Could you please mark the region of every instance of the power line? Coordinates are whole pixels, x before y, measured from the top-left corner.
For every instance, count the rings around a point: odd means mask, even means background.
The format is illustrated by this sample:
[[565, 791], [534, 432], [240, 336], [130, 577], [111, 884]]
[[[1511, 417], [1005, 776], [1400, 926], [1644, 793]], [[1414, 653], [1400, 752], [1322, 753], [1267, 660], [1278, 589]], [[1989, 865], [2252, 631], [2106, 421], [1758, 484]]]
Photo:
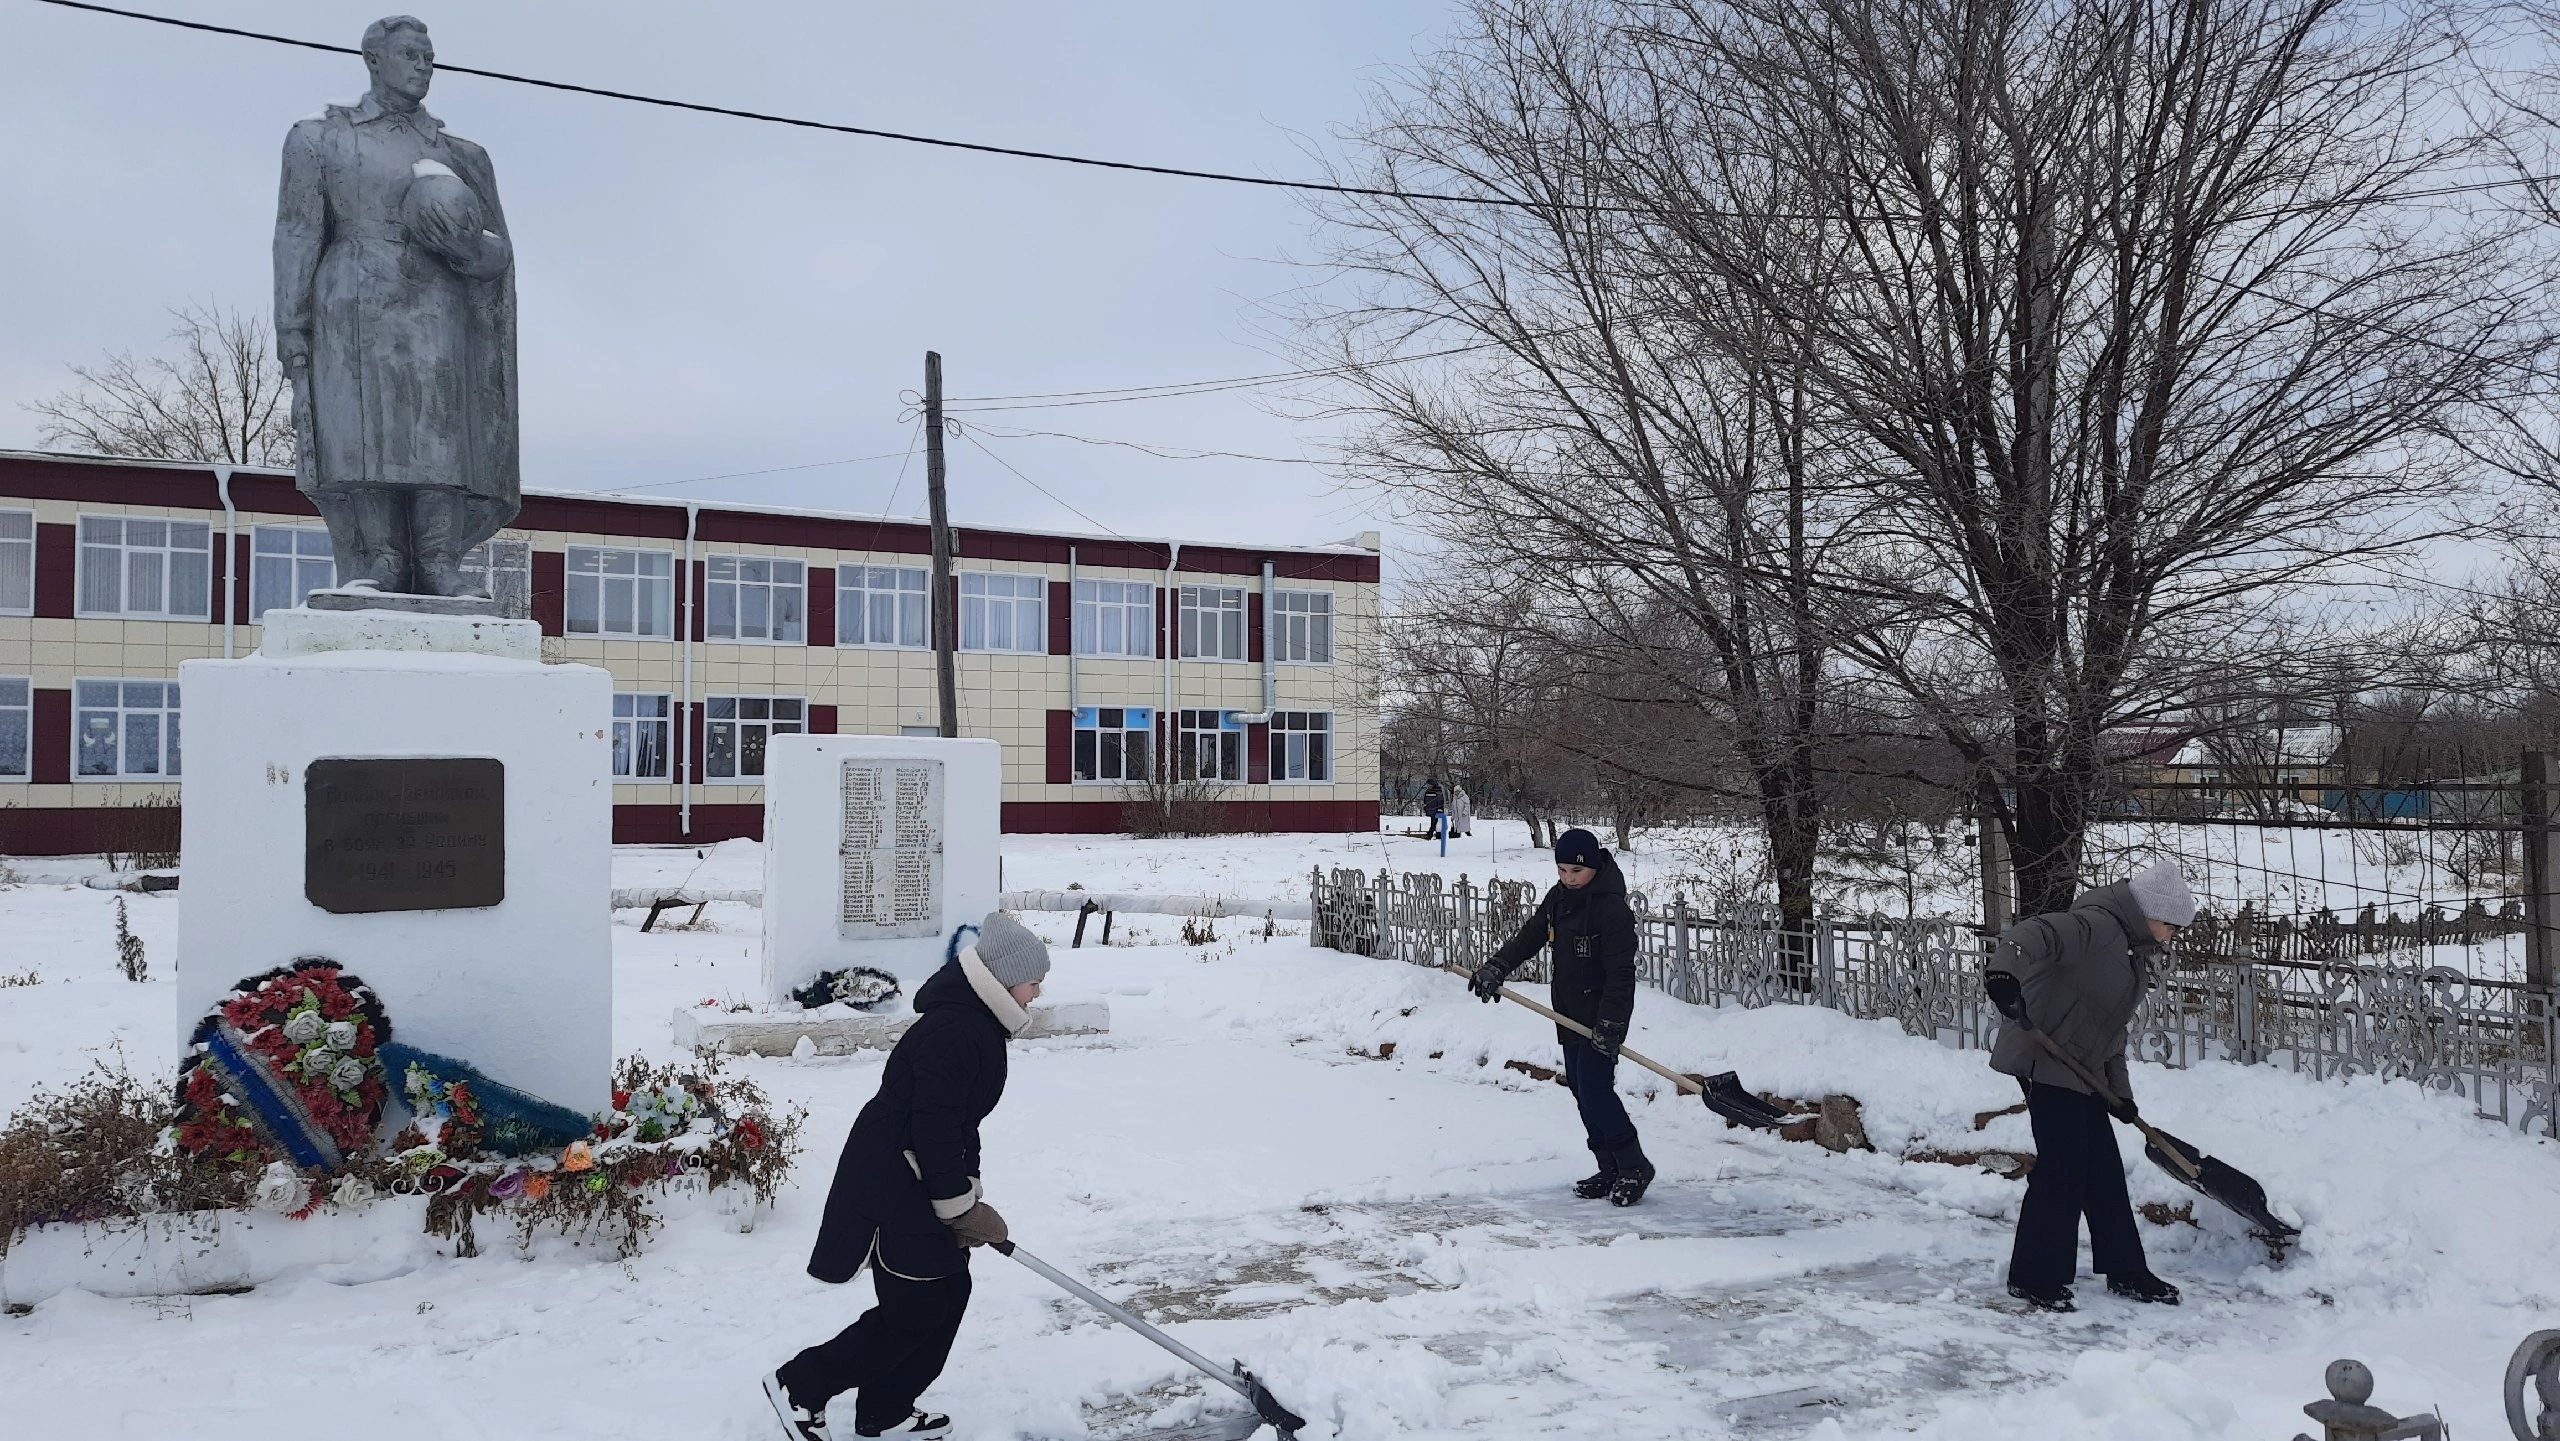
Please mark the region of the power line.
[[868, 456], [799, 464], [755, 470], [694, 477], [680, 480], [614, 487], [597, 493], [625, 493], [658, 490], [733, 478], [742, 478], [869, 462], [899, 457], [900, 453], [893, 452]]
[[1095, 527], [1119, 539], [1128, 540], [1127, 536], [1083, 511], [1033, 480], [991, 449], [984, 446], [969, 430], [955, 427], [956, 433], [1036, 491]]
[[1004, 438], [1055, 438], [1092, 446], [1128, 449], [1156, 458], [1174, 460], [1231, 459], [1275, 464], [1316, 465], [1318, 461], [1303, 457], [1278, 457], [1245, 453], [1171, 446], [1159, 447], [1144, 443], [1044, 430], [997, 429], [980, 425], [971, 427]]

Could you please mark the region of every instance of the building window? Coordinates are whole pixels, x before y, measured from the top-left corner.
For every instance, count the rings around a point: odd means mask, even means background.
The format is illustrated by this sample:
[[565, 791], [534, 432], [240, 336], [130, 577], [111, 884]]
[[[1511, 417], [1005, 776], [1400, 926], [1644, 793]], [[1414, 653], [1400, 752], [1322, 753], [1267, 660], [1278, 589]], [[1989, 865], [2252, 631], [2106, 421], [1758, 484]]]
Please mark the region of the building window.
[[837, 569], [838, 597], [836, 645], [922, 648], [928, 644], [928, 572], [922, 568], [844, 564]]
[[1155, 711], [1149, 707], [1080, 707], [1073, 712], [1073, 779], [1078, 782], [1144, 782], [1151, 777], [1152, 739]]
[[1177, 658], [1240, 661], [1246, 658], [1245, 620], [1246, 614], [1245, 590], [1240, 587], [1182, 586], [1179, 593]]
[[959, 649], [1039, 653], [1046, 651], [1045, 610], [1046, 579], [1034, 573], [966, 572], [960, 575], [961, 601]]
[[1243, 728], [1230, 712], [1215, 710], [1184, 710], [1179, 712], [1174, 778], [1181, 781], [1242, 781]]
[[75, 681], [76, 773], [83, 778], [170, 777], [180, 775], [180, 686], [175, 682], [103, 679]]
[[671, 552], [571, 546], [566, 551], [566, 630], [569, 634], [637, 638], [668, 638], [672, 637], [673, 557]]
[[531, 617], [531, 584], [530, 547], [528, 541], [512, 539], [491, 539], [471, 549], [458, 564], [463, 576], [477, 583], [496, 604], [502, 617], [524, 620]]
[[334, 550], [326, 527], [254, 526], [249, 622], [258, 624], [267, 610], [302, 606], [310, 592], [335, 585]]
[[757, 641], [798, 644], [805, 638], [805, 573], [803, 561], [757, 557], [713, 555], [707, 559], [705, 601], [707, 618], [704, 632], [709, 639]]
[[0, 510], [0, 614], [30, 614], [33, 609], [33, 585], [35, 558], [35, 519], [32, 510]]
[[1155, 588], [1148, 582], [1078, 579], [1074, 584], [1073, 643], [1077, 655], [1150, 657], [1154, 655], [1152, 604]]
[[706, 780], [754, 782], [764, 777], [770, 736], [802, 732], [805, 707], [803, 699], [731, 696], [713, 696], [706, 698]]
[[209, 618], [211, 531], [208, 523], [132, 517], [80, 516], [79, 611], [82, 615], [201, 620]]
[[1329, 591], [1276, 591], [1269, 623], [1269, 642], [1275, 660], [1286, 663], [1330, 664], [1333, 659], [1334, 596]]
[[664, 693], [615, 693], [612, 698], [612, 775], [626, 779], [667, 779], [671, 749], [670, 696]]
[[0, 779], [23, 780], [29, 776], [32, 726], [32, 684], [28, 677], [0, 677]]
[[1332, 747], [1331, 714], [1323, 712], [1274, 712], [1270, 729], [1270, 778], [1273, 783], [1291, 782], [1322, 783], [1332, 781]]

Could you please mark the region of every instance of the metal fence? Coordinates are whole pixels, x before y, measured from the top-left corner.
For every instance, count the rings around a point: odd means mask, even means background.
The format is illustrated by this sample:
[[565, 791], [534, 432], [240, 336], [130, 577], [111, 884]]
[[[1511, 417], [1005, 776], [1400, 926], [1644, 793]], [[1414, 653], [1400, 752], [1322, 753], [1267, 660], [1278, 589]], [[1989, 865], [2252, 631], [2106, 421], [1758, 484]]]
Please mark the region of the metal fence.
[[[2560, 1087], [2560, 1020], [2549, 992], [2393, 957], [2313, 961], [2225, 954], [2180, 945], [2158, 969], [2132, 1026], [2133, 1048], [2140, 1059], [2183, 1068], [2202, 1060], [2279, 1065], [2317, 1077], [2377, 1075], [2468, 1098], [2477, 1114], [2538, 1134], [2560, 1136], [2553, 1104]], [[1988, 942], [1971, 927], [1941, 919], [1847, 918], [1820, 913], [1806, 926], [1789, 927], [1770, 906], [1697, 913], [1683, 897], [1660, 909], [1636, 894], [1640, 980], [1677, 1000], [1702, 1005], [1819, 1004], [1862, 1019], [1894, 1019], [1909, 1033], [1958, 1048], [1988, 1049], [1998, 1024], [1980, 983]], [[1538, 902], [1540, 889], [1525, 883], [1318, 869], [1312, 875], [1313, 941], [1320, 946], [1436, 967], [1471, 968], [1513, 935]], [[1546, 980], [1543, 958], [1520, 973], [1528, 980]]]

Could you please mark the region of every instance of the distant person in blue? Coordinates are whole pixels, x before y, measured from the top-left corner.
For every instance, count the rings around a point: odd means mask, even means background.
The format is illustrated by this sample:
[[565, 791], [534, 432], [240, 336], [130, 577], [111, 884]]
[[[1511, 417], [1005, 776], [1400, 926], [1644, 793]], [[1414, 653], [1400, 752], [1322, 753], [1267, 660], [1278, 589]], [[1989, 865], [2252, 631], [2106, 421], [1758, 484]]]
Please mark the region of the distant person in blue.
[[1642, 1199], [1656, 1171], [1640, 1147], [1637, 1130], [1614, 1087], [1618, 1052], [1627, 1035], [1635, 995], [1637, 936], [1624, 878], [1611, 854], [1589, 830], [1574, 828], [1558, 836], [1554, 849], [1558, 880], [1510, 942], [1473, 972], [1469, 988], [1487, 1003], [1496, 1000], [1508, 975], [1543, 949], [1551, 953], [1552, 1009], [1592, 1030], [1590, 1039], [1559, 1026], [1565, 1073], [1599, 1169], [1574, 1185], [1575, 1195], [1629, 1207]]

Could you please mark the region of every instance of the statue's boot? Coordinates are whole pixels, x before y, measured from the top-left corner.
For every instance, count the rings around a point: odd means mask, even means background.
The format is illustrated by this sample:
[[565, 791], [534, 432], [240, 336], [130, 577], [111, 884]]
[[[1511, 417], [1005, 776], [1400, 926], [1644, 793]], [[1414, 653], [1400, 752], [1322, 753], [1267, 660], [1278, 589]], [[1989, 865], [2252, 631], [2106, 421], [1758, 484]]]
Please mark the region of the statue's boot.
[[463, 570], [460, 562], [470, 549], [469, 539], [475, 516], [471, 498], [456, 491], [422, 491], [413, 499], [412, 532], [416, 547], [416, 578], [421, 592], [446, 597], [489, 599], [487, 589]]
[[383, 487], [346, 487], [313, 497], [330, 529], [337, 564], [338, 588], [398, 592], [405, 588], [407, 578], [402, 543], [404, 529], [401, 498]]

